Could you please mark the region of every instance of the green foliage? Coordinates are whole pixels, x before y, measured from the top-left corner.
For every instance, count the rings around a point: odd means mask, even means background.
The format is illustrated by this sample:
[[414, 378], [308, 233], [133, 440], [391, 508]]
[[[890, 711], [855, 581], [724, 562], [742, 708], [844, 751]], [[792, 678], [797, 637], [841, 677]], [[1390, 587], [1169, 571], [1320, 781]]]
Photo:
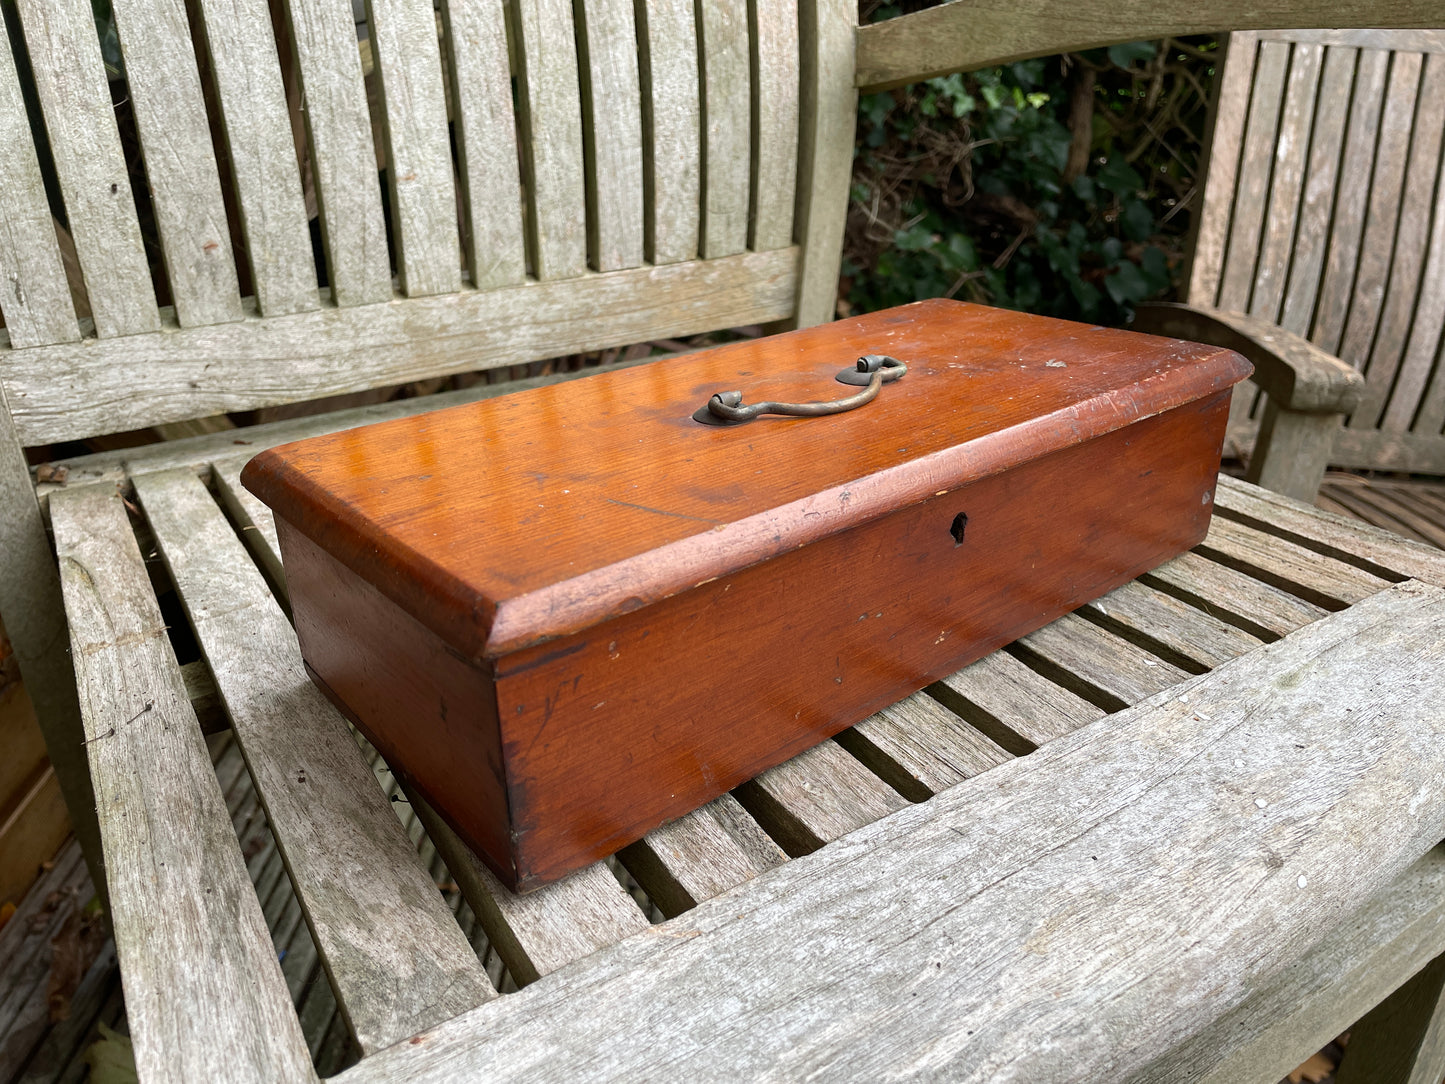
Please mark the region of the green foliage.
[[1214, 42], [1132, 42], [1082, 54], [1023, 61], [998, 69], [949, 76], [861, 99], [841, 309], [865, 311], [930, 297], [948, 296], [1093, 322], [1123, 323], [1139, 301], [1169, 294], [1180, 271], [1186, 207], [1193, 193]]

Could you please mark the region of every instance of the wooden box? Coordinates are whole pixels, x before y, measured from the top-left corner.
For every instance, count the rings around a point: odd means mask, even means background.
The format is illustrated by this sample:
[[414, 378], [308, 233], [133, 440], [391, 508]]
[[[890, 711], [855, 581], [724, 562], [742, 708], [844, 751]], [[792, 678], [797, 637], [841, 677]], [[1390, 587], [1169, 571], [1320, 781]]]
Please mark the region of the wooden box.
[[[315, 681], [509, 886], [524, 891], [601, 857], [876, 711], [1176, 555], [1206, 534], [1232, 386], [1250, 371], [1239, 355], [1209, 347], [945, 301], [931, 302], [298, 442], [256, 456], [242, 481], [275, 510], [300, 646]], [[864, 353], [903, 359], [908, 372], [860, 409], [816, 419], [769, 416], [729, 428], [700, 424], [691, 416], [715, 392], [742, 388], [746, 400], [828, 400], [857, 391], [834, 378]]]

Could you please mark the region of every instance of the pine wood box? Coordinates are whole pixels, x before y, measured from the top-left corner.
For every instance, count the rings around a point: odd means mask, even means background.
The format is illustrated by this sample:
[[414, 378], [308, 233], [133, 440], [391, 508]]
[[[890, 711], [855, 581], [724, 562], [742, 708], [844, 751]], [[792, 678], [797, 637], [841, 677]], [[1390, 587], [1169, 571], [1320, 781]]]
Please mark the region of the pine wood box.
[[[1148, 570], [1201, 540], [1208, 527], [1231, 388], [1250, 368], [1231, 351], [951, 302], [935, 301], [293, 443], [256, 456], [242, 481], [275, 510], [299, 643], [313, 679], [509, 886], [524, 891], [600, 858], [910, 693]], [[823, 418], [764, 417], [735, 427], [706, 427], [690, 417], [716, 391], [742, 388], [746, 399], [822, 400], [853, 392], [833, 378], [862, 354], [891, 354], [909, 371], [861, 409]]]

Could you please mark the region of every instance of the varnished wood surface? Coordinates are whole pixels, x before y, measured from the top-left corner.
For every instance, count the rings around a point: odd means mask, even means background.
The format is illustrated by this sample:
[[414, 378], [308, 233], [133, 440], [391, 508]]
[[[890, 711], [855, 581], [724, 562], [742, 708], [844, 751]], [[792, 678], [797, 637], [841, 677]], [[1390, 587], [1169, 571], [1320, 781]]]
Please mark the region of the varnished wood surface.
[[[494, 656], [570, 633], [1060, 448], [1070, 446], [1228, 387], [1247, 373], [1247, 363], [1227, 351], [945, 301], [934, 301], [648, 367], [323, 437], [266, 452], [248, 465], [242, 481], [286, 519], [468, 656]], [[747, 399], [820, 400], [849, 391], [832, 377], [861, 353], [890, 353], [911, 363], [910, 373], [861, 410], [821, 419], [766, 418], [734, 428], [701, 427], [688, 416], [715, 391], [742, 388]]]

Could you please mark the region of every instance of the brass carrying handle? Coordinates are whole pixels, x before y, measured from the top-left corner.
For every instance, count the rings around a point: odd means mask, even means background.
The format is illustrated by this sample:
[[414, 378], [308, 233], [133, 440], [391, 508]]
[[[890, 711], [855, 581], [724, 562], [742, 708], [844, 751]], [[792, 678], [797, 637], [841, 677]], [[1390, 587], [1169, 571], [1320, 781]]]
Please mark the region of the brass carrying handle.
[[856, 374], [871, 374], [863, 390], [853, 395], [827, 402], [789, 403], [766, 401], [750, 404], [742, 403], [743, 393], [739, 390], [716, 393], [693, 415], [694, 419], [706, 424], [723, 425], [746, 422], [766, 413], [797, 417], [814, 417], [836, 414], [859, 408], [876, 398], [883, 384], [901, 379], [907, 372], [907, 365], [898, 359], [880, 355], [868, 355], [859, 358], [855, 369], [842, 371], [837, 379], [849, 383], [860, 382]]

